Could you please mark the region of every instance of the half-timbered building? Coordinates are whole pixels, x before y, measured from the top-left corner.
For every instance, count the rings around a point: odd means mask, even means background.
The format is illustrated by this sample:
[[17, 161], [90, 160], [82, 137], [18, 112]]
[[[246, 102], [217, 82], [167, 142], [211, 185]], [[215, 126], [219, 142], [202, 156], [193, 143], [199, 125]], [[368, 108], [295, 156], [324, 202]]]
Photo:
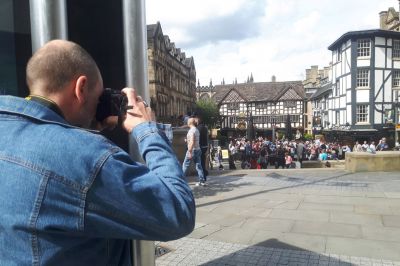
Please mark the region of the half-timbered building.
[[216, 85], [213, 98], [217, 103], [219, 107], [221, 118], [221, 133], [230, 137], [239, 135], [244, 136], [246, 131], [249, 126], [253, 125], [255, 132], [266, 137], [272, 137], [273, 128], [284, 133], [286, 128], [290, 127], [294, 132], [298, 129], [303, 129], [305, 123], [304, 110], [305, 92], [301, 81], [295, 81], [291, 82], [267, 82], [249, 83], [225, 85]]
[[326, 114], [328, 130], [325, 132], [332, 137], [343, 135], [351, 135], [358, 139], [376, 139], [383, 136], [394, 138], [394, 131], [393, 119], [390, 114], [394, 111], [394, 103], [399, 100], [400, 80], [400, 32], [384, 30], [367, 30], [363, 31], [354, 31], [346, 33], [328, 47], [332, 52], [331, 88], [326, 99], [326, 106], [321, 106]]

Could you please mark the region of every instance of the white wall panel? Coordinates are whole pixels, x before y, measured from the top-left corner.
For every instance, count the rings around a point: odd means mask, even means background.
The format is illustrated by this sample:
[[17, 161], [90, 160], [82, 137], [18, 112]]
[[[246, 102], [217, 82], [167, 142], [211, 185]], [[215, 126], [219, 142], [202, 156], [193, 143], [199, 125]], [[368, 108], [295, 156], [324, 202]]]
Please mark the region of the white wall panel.
[[347, 105], [346, 116], [346, 122], [350, 122], [348, 123], [352, 124], [352, 118], [351, 109], [351, 105]]
[[349, 50], [346, 50], [346, 61], [343, 63], [345, 63], [345, 67], [346, 69], [345, 73], [349, 73], [350, 72], [351, 60], [351, 49], [347, 49]]
[[393, 63], [393, 68], [399, 69], [400, 67], [400, 61], [398, 60], [394, 60]]
[[347, 75], [349, 76], [346, 76], [346, 82], [347, 84], [346, 88], [349, 89], [351, 88], [351, 75]]
[[385, 48], [379, 47], [378, 46], [375, 50], [375, 66], [380, 68], [384, 68], [385, 66]]
[[377, 124], [381, 124], [383, 122], [382, 119], [382, 114], [379, 112], [375, 110], [375, 122], [373, 123]]
[[389, 48], [387, 50], [387, 63], [386, 68], [392, 68], [392, 60], [393, 62], [392, 57], [392, 50], [393, 49]]
[[347, 91], [346, 96], [346, 101], [347, 103], [351, 103], [351, 91]]
[[384, 102], [391, 102], [392, 98], [392, 90], [393, 89], [389, 88], [389, 86], [385, 85], [384, 91], [385, 89], [384, 96]]
[[360, 67], [365, 67], [370, 66], [370, 60], [369, 58], [367, 59], [357, 59], [357, 66]]
[[340, 107], [342, 108], [346, 106], [346, 97], [340, 97]]
[[360, 90], [356, 90], [356, 102], [359, 103], [363, 103], [371, 101], [369, 100], [369, 96], [370, 90], [362, 90], [358, 89]]
[[387, 79], [386, 83], [384, 85], [384, 97], [383, 101], [386, 102], [391, 102], [392, 96], [391, 98], [392, 88], [392, 77], [388, 78], [391, 73], [391, 71], [385, 71], [385, 80]]
[[385, 38], [383, 37], [376, 37], [375, 40], [375, 44], [378, 45], [386, 45], [385, 40]]
[[383, 71], [381, 70], [376, 70], [375, 73], [375, 97], [377, 97], [376, 101], [381, 102], [383, 98], [383, 91], [382, 89], [379, 93], [379, 90], [383, 83]]
[[392, 45], [392, 39], [387, 39], [387, 45], [390, 46]]

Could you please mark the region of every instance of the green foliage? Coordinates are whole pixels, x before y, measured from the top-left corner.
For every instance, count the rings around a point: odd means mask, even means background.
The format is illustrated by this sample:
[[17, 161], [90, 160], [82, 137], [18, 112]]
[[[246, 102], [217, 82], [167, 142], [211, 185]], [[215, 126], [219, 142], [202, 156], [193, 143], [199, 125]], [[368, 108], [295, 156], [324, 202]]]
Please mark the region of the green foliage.
[[312, 140], [313, 139], [313, 135], [311, 134], [305, 133], [303, 136], [304, 140]]
[[202, 116], [202, 121], [203, 119], [204, 124], [206, 124], [209, 129], [215, 128], [220, 125], [220, 120], [219, 109], [217, 105], [213, 100], [209, 99], [203, 100], [205, 99], [201, 99], [196, 102], [196, 112]]

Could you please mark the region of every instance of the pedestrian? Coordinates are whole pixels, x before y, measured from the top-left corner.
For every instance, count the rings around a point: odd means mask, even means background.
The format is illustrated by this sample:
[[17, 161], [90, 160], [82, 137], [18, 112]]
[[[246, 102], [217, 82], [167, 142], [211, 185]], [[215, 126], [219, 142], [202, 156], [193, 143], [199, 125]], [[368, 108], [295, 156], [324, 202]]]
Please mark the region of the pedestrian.
[[291, 166], [292, 162], [292, 158], [287, 151], [285, 154], [285, 165], [288, 170]]
[[202, 185], [203, 187], [206, 183], [204, 176], [203, 169], [201, 163], [201, 150], [199, 142], [200, 138], [200, 134], [198, 129], [196, 128], [197, 124], [196, 123], [197, 119], [192, 117], [188, 119], [188, 125], [189, 129], [186, 140], [187, 142], [187, 150], [184, 161], [182, 166], [182, 170], [185, 176], [189, 166], [192, 161], [195, 163], [195, 167], [198, 175], [198, 181], [196, 184], [196, 186]]
[[0, 140], [2, 144], [0, 154], [0, 214], [0, 243], [4, 246], [0, 250], [0, 265], [131, 265], [131, 239], [156, 240], [164, 241], [181, 238], [193, 230], [195, 219], [195, 205], [191, 189], [184, 180], [180, 165], [166, 137], [151, 120], [151, 110], [133, 88], [124, 88], [121, 93], [127, 97], [127, 111], [122, 114], [122, 125], [131, 140], [137, 140], [139, 152], [147, 165], [133, 161], [129, 154], [95, 131], [89, 129], [90, 125], [114, 126], [116, 120], [109, 117], [102, 121], [95, 121], [96, 107], [104, 90], [101, 74], [94, 60], [83, 48], [73, 42], [54, 40], [37, 50], [28, 62], [26, 73], [27, 84], [31, 95], [26, 99], [10, 96], [0, 96]]
[[229, 168], [230, 170], [234, 170], [236, 169], [235, 162], [236, 152], [237, 154], [237, 149], [236, 144], [234, 140], [231, 140], [231, 141], [228, 147], [229, 151]]
[[206, 165], [207, 159], [207, 155], [209, 151], [209, 140], [208, 142], [209, 137], [209, 133], [208, 128], [204, 123], [203, 118], [201, 113], [197, 113], [197, 127], [199, 131], [200, 135], [199, 143], [201, 150], [201, 163], [203, 171], [204, 179], [206, 181], [207, 181], [207, 177], [209, 173], [207, 169], [207, 163]]
[[300, 164], [301, 167], [303, 159], [303, 158], [305, 151], [305, 147], [302, 141], [301, 141], [297, 142], [296, 150], [297, 158], [297, 159]]

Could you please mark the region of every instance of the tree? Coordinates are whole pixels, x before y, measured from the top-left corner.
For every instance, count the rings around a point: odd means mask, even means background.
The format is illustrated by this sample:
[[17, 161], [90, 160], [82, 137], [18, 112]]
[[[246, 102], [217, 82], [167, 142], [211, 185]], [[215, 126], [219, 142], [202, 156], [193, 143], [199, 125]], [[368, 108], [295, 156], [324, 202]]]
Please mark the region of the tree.
[[209, 99], [201, 99], [196, 102], [196, 113], [197, 113], [201, 116], [204, 123], [205, 124], [206, 124], [209, 129], [218, 127], [219, 126], [220, 120], [219, 109], [217, 105], [213, 100]]

